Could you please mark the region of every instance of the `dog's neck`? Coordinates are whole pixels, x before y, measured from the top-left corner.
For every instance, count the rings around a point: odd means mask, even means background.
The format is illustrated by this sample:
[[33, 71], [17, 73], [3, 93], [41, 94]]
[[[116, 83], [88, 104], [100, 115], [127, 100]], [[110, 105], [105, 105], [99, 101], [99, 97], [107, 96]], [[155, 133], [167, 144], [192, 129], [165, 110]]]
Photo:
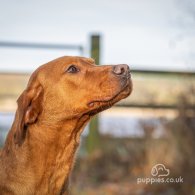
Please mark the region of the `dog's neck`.
[[[23, 144], [19, 147], [14, 141], [14, 135], [16, 130], [16, 126], [17, 125], [13, 124], [12, 128], [8, 135], [2, 152], [2, 156], [5, 162], [1, 162], [2, 164], [2, 169], [8, 166], [12, 166], [12, 173], [6, 173], [6, 169], [4, 175], [6, 178], [7, 174], [12, 174], [12, 178], [9, 179], [18, 182], [20, 178], [22, 180], [17, 185], [21, 185], [21, 189], [24, 188], [24, 192], [27, 191], [39, 190], [43, 194], [66, 194], [68, 183], [69, 176], [73, 166], [74, 162], [74, 156], [77, 148], [79, 144], [80, 135], [84, 127], [89, 120], [90, 116], [86, 115], [78, 119], [73, 119], [68, 121], [64, 121], [64, 123], [56, 128], [56, 126], [47, 126], [47, 128], [43, 125], [38, 123], [34, 125], [28, 126], [26, 137]], [[11, 179], [14, 177], [16, 179]], [[31, 184], [28, 182], [31, 181]], [[29, 180], [28, 178], [32, 178]]]

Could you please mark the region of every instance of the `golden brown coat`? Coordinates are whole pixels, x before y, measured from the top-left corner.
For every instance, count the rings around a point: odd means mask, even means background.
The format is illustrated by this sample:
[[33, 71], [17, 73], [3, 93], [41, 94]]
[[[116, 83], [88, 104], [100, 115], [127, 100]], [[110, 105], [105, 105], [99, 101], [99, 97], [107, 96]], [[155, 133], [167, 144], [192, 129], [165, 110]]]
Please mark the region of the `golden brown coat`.
[[68, 57], [62, 57], [41, 66], [32, 74], [27, 86], [18, 99], [18, 107], [13, 124], [9, 132], [0, 155], [0, 195], [7, 195], [11, 194], [18, 195], [47, 195], [68, 194], [68, 185], [70, 173], [74, 163], [74, 156], [79, 143], [80, 135], [83, 129], [92, 116], [99, 112], [108, 108], [121, 99], [126, 97], [131, 93], [132, 87], [128, 65], [106, 66], [96, 66], [92, 59], [80, 57]]

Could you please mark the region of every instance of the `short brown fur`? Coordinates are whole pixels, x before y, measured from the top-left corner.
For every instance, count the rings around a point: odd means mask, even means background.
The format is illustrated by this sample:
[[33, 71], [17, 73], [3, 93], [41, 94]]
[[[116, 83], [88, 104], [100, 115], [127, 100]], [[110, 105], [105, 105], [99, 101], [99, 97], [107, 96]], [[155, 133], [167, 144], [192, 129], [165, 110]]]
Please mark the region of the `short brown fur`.
[[[14, 121], [6, 139], [5, 144], [0, 154], [0, 195], [7, 195], [11, 194], [18, 195], [46, 195], [68, 194], [68, 186], [70, 173], [72, 169], [76, 150], [79, 144], [80, 134], [87, 123], [93, 115], [112, 106], [113, 104], [126, 97], [132, 92], [132, 85], [129, 72], [124, 75], [117, 75], [113, 70], [113, 66], [96, 66], [92, 59], [80, 57], [70, 57], [62, 57], [41, 66], [33, 73], [25, 90], [18, 99], [18, 108], [16, 112]], [[77, 67], [79, 71], [71, 74], [68, 70], [72, 64]]]

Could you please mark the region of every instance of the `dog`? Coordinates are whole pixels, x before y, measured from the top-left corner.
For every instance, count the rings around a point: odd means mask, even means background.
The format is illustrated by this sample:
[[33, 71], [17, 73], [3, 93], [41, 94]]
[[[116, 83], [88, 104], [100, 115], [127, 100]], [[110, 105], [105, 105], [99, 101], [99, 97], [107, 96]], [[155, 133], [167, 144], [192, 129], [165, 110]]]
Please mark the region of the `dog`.
[[110, 66], [112, 65], [97, 66], [93, 59], [89, 58], [69, 56], [65, 56], [54, 60], [39, 67], [31, 76], [26, 88], [20, 96], [17, 101], [18, 106], [13, 124], [8, 134], [0, 155], [0, 195], [47, 195], [68, 194], [69, 179], [71, 171], [73, 167], [75, 153], [78, 147], [81, 133], [86, 125], [93, 116], [98, 113], [113, 106], [118, 101], [129, 96], [132, 90], [132, 84], [129, 67], [124, 64]]

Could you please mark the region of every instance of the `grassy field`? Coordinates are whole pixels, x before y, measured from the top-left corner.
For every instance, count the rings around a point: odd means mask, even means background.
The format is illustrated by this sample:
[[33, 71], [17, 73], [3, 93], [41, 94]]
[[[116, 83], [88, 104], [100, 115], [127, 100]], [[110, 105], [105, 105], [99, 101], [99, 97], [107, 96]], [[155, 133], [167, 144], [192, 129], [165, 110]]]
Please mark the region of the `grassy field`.
[[25, 88], [30, 75], [16, 74], [0, 74], [0, 111], [14, 111], [16, 108], [16, 101], [18, 97], [22, 92]]
[[[142, 104], [154, 104], [158, 105], [160, 104], [164, 104], [168, 105], [177, 104], [178, 98], [181, 94], [186, 94], [190, 86], [195, 86], [195, 77], [168, 76], [164, 76], [152, 74], [148, 75], [142, 74], [133, 74], [133, 79], [134, 89], [132, 95], [128, 98], [122, 101], [121, 103]], [[30, 75], [20, 74], [0, 74], [0, 111], [14, 111], [16, 108], [16, 101], [18, 97], [25, 88]], [[193, 101], [192, 99], [192, 103], [194, 103]]]

